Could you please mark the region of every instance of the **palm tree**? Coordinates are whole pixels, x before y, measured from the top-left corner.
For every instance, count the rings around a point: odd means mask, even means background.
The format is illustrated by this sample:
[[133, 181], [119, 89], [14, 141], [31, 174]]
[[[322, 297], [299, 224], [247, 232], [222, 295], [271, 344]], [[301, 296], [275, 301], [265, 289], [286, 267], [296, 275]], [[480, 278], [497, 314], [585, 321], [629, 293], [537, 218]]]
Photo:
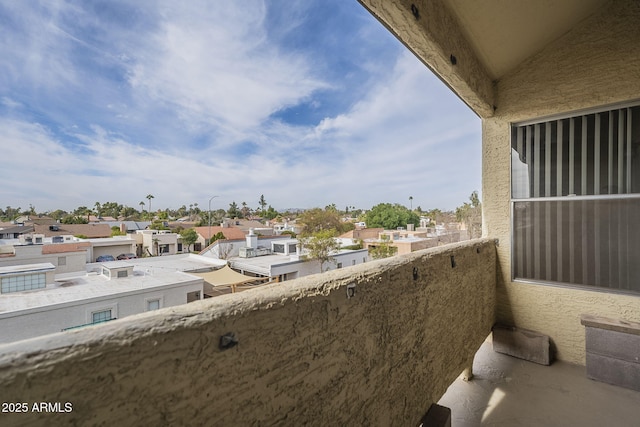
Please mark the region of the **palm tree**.
[[144, 211], [144, 208], [145, 202], [141, 201], [140, 203], [139, 201], [140, 208], [141, 206], [141, 212], [140, 210], [141, 218]]
[[155, 197], [151, 194], [149, 194], [145, 197], [148, 199], [148, 212], [151, 217], [151, 219], [153, 219], [151, 211], [151, 199], [152, 199]]
[[261, 211], [260, 216], [264, 216], [264, 213], [265, 207], [267, 204], [266, 199], [265, 201], [264, 195], [261, 195], [259, 200], [259, 204], [261, 208]]
[[413, 210], [412, 205], [413, 197], [411, 196], [409, 196], [409, 198], [411, 210]]

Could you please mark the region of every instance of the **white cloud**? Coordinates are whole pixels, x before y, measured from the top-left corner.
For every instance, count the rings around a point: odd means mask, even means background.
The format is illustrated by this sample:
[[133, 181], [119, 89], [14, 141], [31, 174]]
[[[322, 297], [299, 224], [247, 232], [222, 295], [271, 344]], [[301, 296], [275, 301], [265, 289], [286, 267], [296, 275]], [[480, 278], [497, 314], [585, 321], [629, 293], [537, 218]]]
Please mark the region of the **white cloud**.
[[[363, 68], [372, 70], [364, 87], [348, 91], [366, 94], [346, 110], [337, 110], [314, 125], [295, 125], [273, 118], [274, 113], [303, 102], [320, 105], [315, 93], [344, 84], [316, 75], [314, 51], [287, 50], [272, 39], [286, 40], [288, 31], [296, 27], [304, 11], [288, 14], [276, 32], [267, 27], [265, 2], [240, 3], [226, 2], [223, 8], [195, 1], [180, 4], [171, 2], [145, 3], [145, 11], [123, 1], [134, 17], [130, 25], [104, 19], [63, 2], [47, 4], [46, 14], [41, 9], [13, 11], [20, 23], [42, 30], [12, 46], [0, 41], [0, 52], [8, 52], [13, 69], [0, 83], [6, 88], [21, 86], [24, 90], [7, 91], [1, 102], [8, 114], [1, 120], [0, 148], [10, 161], [0, 172], [2, 182], [12, 182], [1, 198], [14, 206], [34, 205], [39, 210], [91, 206], [94, 202], [114, 201], [136, 207], [146, 194], [155, 194], [154, 206], [174, 208], [196, 202], [202, 207], [212, 195], [220, 195], [215, 204], [225, 208], [233, 201], [256, 207], [260, 194], [276, 208], [323, 206], [330, 203], [367, 208], [381, 202], [407, 203], [408, 196], [414, 196], [414, 206], [448, 208], [462, 204], [480, 184], [480, 121], [415, 58], [398, 46], [394, 56], [378, 57], [373, 35], [367, 34], [373, 46], [359, 45], [357, 49], [372, 49]], [[33, 86], [47, 88], [33, 97], [27, 96]], [[32, 116], [28, 112], [41, 102], [45, 107]], [[48, 15], [48, 24], [38, 22]]]
[[269, 41], [264, 24], [265, 7], [258, 4], [229, 3], [224, 7], [200, 7], [200, 3], [189, 2], [187, 7], [161, 13], [162, 21], [150, 36], [151, 43], [140, 43], [131, 53], [135, 66], [129, 71], [129, 81], [139, 96], [170, 106], [191, 129], [202, 131], [214, 128], [224, 135], [232, 135], [231, 142], [235, 141], [264, 122], [273, 113], [299, 102], [326, 85], [314, 76], [306, 58], [299, 54], [283, 51]]

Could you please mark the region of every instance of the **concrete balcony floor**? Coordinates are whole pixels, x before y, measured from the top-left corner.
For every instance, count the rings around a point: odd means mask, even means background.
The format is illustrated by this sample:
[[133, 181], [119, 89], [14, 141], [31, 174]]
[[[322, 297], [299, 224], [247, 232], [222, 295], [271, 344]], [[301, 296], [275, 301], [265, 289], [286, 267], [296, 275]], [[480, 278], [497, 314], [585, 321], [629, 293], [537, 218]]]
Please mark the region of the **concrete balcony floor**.
[[494, 352], [490, 338], [482, 346], [474, 358], [474, 379], [467, 383], [460, 377], [451, 385], [438, 403], [452, 409], [452, 427], [491, 426], [533, 426], [537, 427], [556, 426], [568, 427], [575, 426], [585, 427], [618, 426], [640, 426], [640, 392], [618, 387], [588, 379], [584, 367], [556, 361], [550, 366], [543, 366]]

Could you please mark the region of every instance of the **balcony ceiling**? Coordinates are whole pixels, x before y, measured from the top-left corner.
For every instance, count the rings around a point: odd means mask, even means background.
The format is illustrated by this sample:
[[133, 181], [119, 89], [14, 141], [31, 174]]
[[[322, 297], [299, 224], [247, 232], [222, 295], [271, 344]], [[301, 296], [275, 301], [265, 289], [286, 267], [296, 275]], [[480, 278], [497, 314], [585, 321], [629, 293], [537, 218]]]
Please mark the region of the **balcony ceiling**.
[[571, 30], [575, 25], [589, 16], [609, 1], [606, 0], [444, 0], [458, 20], [461, 28], [479, 59], [493, 80], [498, 80], [527, 58], [542, 50], [549, 43]]

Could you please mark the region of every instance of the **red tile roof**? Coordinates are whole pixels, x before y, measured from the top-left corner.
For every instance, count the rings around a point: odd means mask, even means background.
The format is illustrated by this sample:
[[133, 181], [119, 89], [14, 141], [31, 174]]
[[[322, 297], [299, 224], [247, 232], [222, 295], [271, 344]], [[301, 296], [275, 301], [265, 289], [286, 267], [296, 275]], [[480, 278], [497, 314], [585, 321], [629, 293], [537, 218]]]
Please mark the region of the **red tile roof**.
[[85, 250], [90, 247], [90, 243], [86, 242], [73, 242], [71, 243], [47, 244], [42, 247], [42, 254], [50, 254], [72, 252], [77, 252]]

